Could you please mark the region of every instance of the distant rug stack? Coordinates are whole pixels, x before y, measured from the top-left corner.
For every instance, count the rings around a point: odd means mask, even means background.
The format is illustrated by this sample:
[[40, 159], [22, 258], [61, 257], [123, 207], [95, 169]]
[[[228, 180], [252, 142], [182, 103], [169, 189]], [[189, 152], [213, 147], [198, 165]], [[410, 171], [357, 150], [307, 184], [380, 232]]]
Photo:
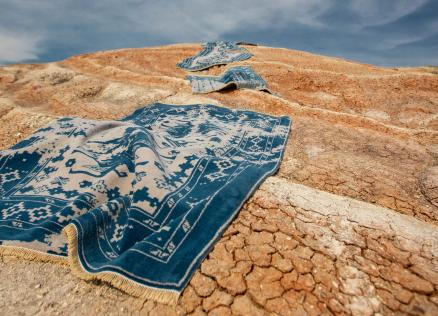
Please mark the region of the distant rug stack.
[[138, 110], [130, 116], [118, 121], [100, 121], [75, 118], [62, 118], [35, 133], [11, 148], [0, 152], [0, 254], [15, 255], [35, 260], [69, 262], [73, 272], [83, 278], [104, 280], [133, 295], [167, 303], [175, 303], [194, 272], [249, 196], [266, 177], [276, 171], [282, 157], [290, 126], [289, 117], [275, 117], [248, 111], [228, 109], [211, 105], [197, 105], [177, 106], [162, 104], [154, 104]]
[[[250, 66], [238, 66], [227, 69], [221, 76], [198, 76], [190, 75], [186, 77], [190, 82], [193, 93], [207, 93], [215, 91], [219, 91], [230, 87], [234, 87], [238, 89], [250, 89], [269, 92], [266, 83], [261, 76], [256, 73]], [[196, 55], [185, 59], [181, 62], [177, 64], [178, 67], [188, 71], [197, 71], [204, 70], [217, 65], [223, 65], [248, 59], [253, 56], [246, 48], [239, 46], [239, 44], [254, 45], [242, 42], [231, 42], [217, 41], [203, 44], [203, 49]]]

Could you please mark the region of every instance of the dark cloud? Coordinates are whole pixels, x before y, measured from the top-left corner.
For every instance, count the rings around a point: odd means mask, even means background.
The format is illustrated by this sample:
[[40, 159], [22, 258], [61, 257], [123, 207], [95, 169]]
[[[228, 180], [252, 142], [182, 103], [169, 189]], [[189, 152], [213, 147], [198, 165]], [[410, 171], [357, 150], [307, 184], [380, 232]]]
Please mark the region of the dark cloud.
[[0, 62], [49, 61], [62, 59], [75, 54], [99, 50], [127, 47], [137, 47], [184, 42], [197, 42], [218, 39], [253, 41], [266, 45], [311, 51], [315, 53], [336, 56], [368, 63], [390, 66], [405, 66], [431, 64], [438, 64], [438, 58], [436, 52], [438, 31], [438, 0], [352, 0], [348, 2], [331, 0], [243, 0], [239, 1], [229, 0], [216, 1], [196, 0], [165, 1], [151, 0], [142, 1], [136, 0], [98, 0], [90, 1], [80, 0], [48, 1], [0, 0]]

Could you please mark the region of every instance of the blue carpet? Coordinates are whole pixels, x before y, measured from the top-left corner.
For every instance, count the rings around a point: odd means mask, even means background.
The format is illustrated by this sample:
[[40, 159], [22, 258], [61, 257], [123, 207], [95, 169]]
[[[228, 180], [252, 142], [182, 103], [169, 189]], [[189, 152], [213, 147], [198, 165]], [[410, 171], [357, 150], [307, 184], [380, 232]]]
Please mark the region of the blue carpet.
[[0, 152], [0, 253], [21, 255], [36, 260], [58, 261], [68, 260], [73, 272], [86, 279], [102, 279], [131, 294], [167, 303], [175, 302], [192, 275], [244, 203], [262, 181], [277, 170], [282, 157], [290, 126], [289, 117], [276, 117], [244, 110], [233, 110], [206, 104], [178, 106], [157, 103], [140, 109], [121, 120], [103, 121], [74, 118], [62, 118], [41, 129], [9, 149]]
[[226, 88], [235, 86], [238, 89], [248, 89], [269, 91], [266, 83], [261, 76], [256, 73], [250, 66], [237, 66], [228, 69], [220, 76], [200, 76], [190, 75], [186, 77], [190, 82], [193, 93], [207, 93], [221, 90]]
[[185, 59], [181, 62], [176, 65], [184, 70], [193, 71], [197, 71], [209, 68], [216, 65], [220, 65], [227, 64], [233, 62], [245, 60], [251, 58], [252, 54], [248, 52], [248, 50], [243, 47], [239, 46], [237, 42], [215, 41], [217, 42], [208, 42], [203, 44], [203, 48], [201, 52], [194, 56]]

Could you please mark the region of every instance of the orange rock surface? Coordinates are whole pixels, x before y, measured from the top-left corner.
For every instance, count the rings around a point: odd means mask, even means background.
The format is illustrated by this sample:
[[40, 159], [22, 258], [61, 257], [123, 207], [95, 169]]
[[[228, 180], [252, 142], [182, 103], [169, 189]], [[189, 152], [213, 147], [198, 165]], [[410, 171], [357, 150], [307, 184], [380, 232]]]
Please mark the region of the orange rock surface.
[[[294, 315], [344, 314], [349, 315], [396, 314], [438, 315], [438, 77], [436, 68], [383, 68], [297, 51], [276, 48], [247, 46], [255, 57], [232, 65], [250, 65], [266, 80], [273, 94], [248, 90], [230, 90], [202, 95], [193, 95], [184, 71], [175, 67], [175, 63], [200, 51], [200, 45], [181, 44], [171, 46], [109, 51], [75, 56], [61, 62], [36, 65], [13, 65], [0, 68], [0, 149], [7, 148], [56, 117], [70, 115], [98, 119], [120, 118], [141, 106], [154, 102], [180, 104], [209, 103], [293, 117], [293, 128], [279, 172], [267, 180], [245, 205], [238, 216], [197, 272], [176, 306], [167, 306], [131, 297], [104, 284], [87, 283], [71, 276], [67, 268], [44, 263], [26, 262], [7, 257], [0, 260], [0, 309], [8, 312], [29, 314], [64, 313], [88, 314], [95, 311], [110, 314], [154, 314], [263, 315], [267, 314]], [[220, 74], [226, 67], [214, 67], [201, 74]]]

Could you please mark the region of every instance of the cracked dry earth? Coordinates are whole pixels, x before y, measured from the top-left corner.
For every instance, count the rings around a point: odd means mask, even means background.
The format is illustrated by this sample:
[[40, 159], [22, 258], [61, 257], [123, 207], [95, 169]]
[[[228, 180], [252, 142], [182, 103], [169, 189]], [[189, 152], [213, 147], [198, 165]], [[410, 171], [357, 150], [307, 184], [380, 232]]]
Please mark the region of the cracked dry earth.
[[[73, 57], [61, 62], [39, 65], [13, 65], [0, 68], [0, 148], [7, 148], [56, 117], [70, 115], [99, 119], [120, 118], [145, 104], [157, 101], [176, 104], [209, 103], [235, 108], [243, 108], [278, 115], [290, 115], [293, 119], [293, 128], [279, 172], [265, 181], [245, 205], [235, 220], [202, 264], [185, 290], [177, 306], [167, 306], [129, 296], [103, 283], [81, 281], [70, 273], [68, 267], [4, 257], [0, 259], [0, 311], [4, 315], [88, 314], [217, 315], [438, 315], [438, 77], [436, 68], [381, 68], [292, 50], [248, 46], [254, 57], [238, 64], [251, 66], [265, 78], [274, 94], [246, 90], [218, 92], [200, 96], [192, 94], [184, 72], [174, 66], [178, 61], [199, 51], [200, 45], [183, 44], [161, 47], [100, 52]], [[225, 67], [213, 67], [202, 74], [220, 74]]]

